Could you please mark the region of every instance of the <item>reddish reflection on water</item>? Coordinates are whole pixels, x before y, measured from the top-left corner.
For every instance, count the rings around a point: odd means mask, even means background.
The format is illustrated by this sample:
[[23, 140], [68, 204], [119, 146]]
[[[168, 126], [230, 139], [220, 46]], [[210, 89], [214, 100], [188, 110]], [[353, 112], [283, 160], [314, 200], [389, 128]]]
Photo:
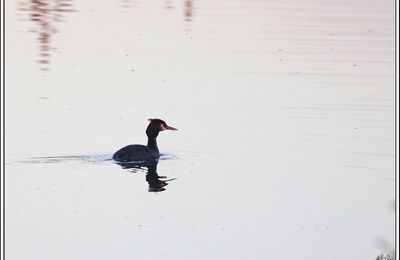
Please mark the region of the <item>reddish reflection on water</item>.
[[[193, 17], [193, 0], [184, 0], [183, 3], [183, 12], [185, 21], [189, 22], [192, 21]], [[128, 8], [136, 7], [139, 3], [141, 1], [127, 0], [121, 0], [121, 7], [125, 9], [130, 9]], [[164, 3], [164, 8], [167, 10], [171, 10], [175, 9], [174, 2], [174, 0], [165, 0]]]
[[56, 24], [64, 19], [65, 17], [64, 13], [73, 11], [72, 6], [72, 0], [55, 0], [51, 1], [43, 0], [32, 0], [28, 1], [22, 1], [18, 2], [18, 11], [28, 14], [28, 19], [36, 24], [32, 31], [36, 33], [39, 46], [39, 56], [38, 61], [42, 70], [49, 70], [48, 64], [51, 62], [51, 54], [56, 48], [51, 43], [53, 34], [58, 32]]
[[[76, 11], [73, 8], [73, 0], [52, 0], [54, 1], [46, 0], [20, 0], [18, 3], [18, 16], [24, 20], [28, 20], [35, 23], [31, 31], [36, 33], [36, 38], [39, 46], [39, 52], [37, 62], [41, 65], [40, 70], [49, 70], [49, 65], [51, 62], [51, 56], [57, 48], [51, 44], [55, 33], [58, 33], [57, 24], [59, 22], [65, 21], [65, 13]], [[193, 4], [193, 0], [183, 0], [183, 16], [185, 21], [189, 22], [193, 20], [194, 9]], [[128, 9], [140, 5], [140, 0], [121, 0], [121, 7]], [[174, 0], [164, 0], [164, 8], [171, 10], [175, 8]]]
[[190, 21], [192, 21], [193, 15], [193, 1], [191, 0], [185, 0], [184, 7], [184, 12], [185, 20], [189, 22]]

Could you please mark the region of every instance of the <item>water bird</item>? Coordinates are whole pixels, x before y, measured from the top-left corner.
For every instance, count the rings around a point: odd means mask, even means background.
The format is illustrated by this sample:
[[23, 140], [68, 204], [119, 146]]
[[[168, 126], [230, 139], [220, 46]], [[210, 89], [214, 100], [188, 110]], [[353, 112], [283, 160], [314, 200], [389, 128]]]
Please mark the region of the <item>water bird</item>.
[[175, 128], [167, 125], [166, 122], [160, 119], [149, 119], [150, 122], [146, 130], [146, 134], [148, 138], [147, 146], [138, 144], [130, 145], [126, 146], [115, 152], [112, 158], [118, 162], [140, 162], [147, 161], [147, 162], [156, 160], [160, 155], [156, 139], [159, 133], [160, 132], [166, 130], [179, 130]]

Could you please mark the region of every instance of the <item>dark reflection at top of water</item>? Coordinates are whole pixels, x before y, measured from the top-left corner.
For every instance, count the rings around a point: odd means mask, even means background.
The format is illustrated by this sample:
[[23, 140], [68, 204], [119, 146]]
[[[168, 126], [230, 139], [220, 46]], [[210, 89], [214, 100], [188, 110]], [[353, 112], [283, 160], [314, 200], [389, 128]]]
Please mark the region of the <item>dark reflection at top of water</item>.
[[51, 55], [55, 48], [51, 44], [53, 34], [58, 32], [56, 27], [56, 23], [61, 21], [65, 18], [64, 13], [74, 11], [72, 8], [72, 0], [56, 0], [52, 1], [40, 0], [31, 0], [29, 1], [22, 1], [18, 2], [18, 10], [24, 13], [28, 13], [28, 20], [34, 22], [36, 26], [33, 30], [33, 32], [37, 33], [37, 38], [39, 45], [39, 54], [38, 63], [41, 64], [41, 70], [49, 70], [50, 59]]
[[[189, 22], [192, 21], [194, 12], [193, 4], [193, 0], [184, 0], [183, 5], [183, 13], [185, 21]], [[125, 9], [136, 7], [140, 4], [139, 0], [134, 1], [130, 0], [121, 0], [121, 7]], [[173, 0], [165, 0], [164, 3], [164, 7], [166, 10], [170, 10], [175, 9]]]

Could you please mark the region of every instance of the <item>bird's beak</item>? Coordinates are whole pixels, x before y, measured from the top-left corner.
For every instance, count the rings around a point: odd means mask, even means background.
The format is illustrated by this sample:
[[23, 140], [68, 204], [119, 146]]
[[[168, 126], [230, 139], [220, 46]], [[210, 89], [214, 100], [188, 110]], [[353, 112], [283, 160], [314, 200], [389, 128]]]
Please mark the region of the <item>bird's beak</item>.
[[179, 130], [175, 128], [167, 125], [165, 125], [165, 129], [168, 130]]

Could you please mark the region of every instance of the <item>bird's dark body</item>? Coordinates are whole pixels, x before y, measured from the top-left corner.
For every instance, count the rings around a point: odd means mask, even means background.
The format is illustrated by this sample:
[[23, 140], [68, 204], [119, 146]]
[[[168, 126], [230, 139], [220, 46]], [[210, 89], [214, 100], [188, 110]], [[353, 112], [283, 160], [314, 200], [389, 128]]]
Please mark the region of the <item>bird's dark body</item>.
[[135, 162], [148, 161], [152, 161], [158, 159], [159, 156], [159, 152], [147, 146], [141, 145], [129, 145], [124, 147], [119, 150], [113, 155], [113, 159], [116, 161], [121, 162]]

